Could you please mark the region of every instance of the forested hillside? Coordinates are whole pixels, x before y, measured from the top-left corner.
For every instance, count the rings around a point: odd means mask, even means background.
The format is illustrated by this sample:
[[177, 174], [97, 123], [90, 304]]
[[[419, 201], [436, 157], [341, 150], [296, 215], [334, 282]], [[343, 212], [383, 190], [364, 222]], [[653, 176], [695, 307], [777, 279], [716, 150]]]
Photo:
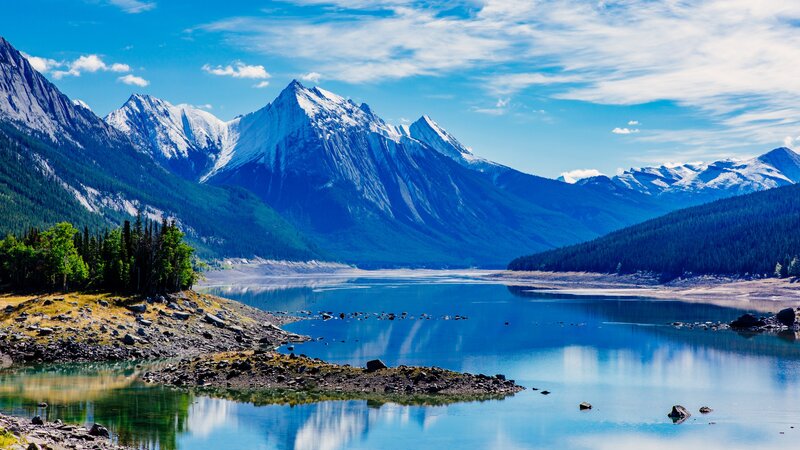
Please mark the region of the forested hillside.
[[670, 278], [687, 273], [705, 274], [787, 276], [800, 274], [800, 186], [789, 186], [723, 200], [681, 210], [609, 234], [588, 242], [518, 258], [509, 264], [509, 270], [577, 271], [632, 273], [638, 271], [656, 272]]

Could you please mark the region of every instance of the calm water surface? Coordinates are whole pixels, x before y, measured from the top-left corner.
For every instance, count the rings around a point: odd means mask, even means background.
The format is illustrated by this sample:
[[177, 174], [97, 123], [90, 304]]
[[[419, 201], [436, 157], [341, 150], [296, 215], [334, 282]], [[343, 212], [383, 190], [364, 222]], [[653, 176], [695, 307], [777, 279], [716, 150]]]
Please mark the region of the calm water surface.
[[[800, 434], [800, 345], [789, 336], [744, 336], [734, 332], [676, 329], [666, 323], [731, 320], [744, 312], [740, 309], [659, 300], [576, 297], [541, 294], [527, 289], [457, 280], [353, 280], [332, 286], [279, 288], [245, 287], [215, 288], [213, 292], [268, 310], [330, 312], [338, 315], [334, 320], [305, 320], [288, 326], [292, 331], [322, 339], [296, 346], [295, 352], [336, 362], [362, 366], [369, 359], [380, 358], [390, 365], [434, 365], [454, 370], [492, 374], [502, 373], [527, 387], [553, 392], [546, 396], [530, 389], [506, 400], [452, 404], [447, 406], [405, 406], [340, 400], [299, 406], [255, 405], [192, 395], [184, 391], [142, 385], [136, 382], [134, 365], [86, 365], [27, 369], [0, 375], [0, 409], [23, 415], [41, 414], [77, 423], [103, 422], [120, 441], [146, 448], [179, 449], [295, 449], [483, 448], [624, 449], [659, 448], [782, 448], [793, 446]], [[409, 319], [339, 319], [338, 313], [358, 312], [408, 314]], [[675, 426], [666, 416], [673, 404], [682, 404], [695, 414], [686, 422]], [[594, 410], [580, 412], [577, 405], [584, 400], [594, 404]], [[696, 411], [705, 404], [716, 410], [706, 417]], [[51, 404], [45, 411], [35, 407], [42, 400]], [[453, 320], [455, 315], [467, 316], [468, 320]]]

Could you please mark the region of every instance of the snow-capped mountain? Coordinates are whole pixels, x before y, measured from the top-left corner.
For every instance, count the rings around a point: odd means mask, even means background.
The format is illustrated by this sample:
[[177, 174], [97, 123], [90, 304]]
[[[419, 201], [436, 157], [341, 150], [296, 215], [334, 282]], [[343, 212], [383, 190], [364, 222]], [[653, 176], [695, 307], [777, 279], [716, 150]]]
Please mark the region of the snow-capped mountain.
[[[70, 99], [33, 68], [27, 59], [4, 39], [0, 37], [0, 235], [32, 227], [41, 227], [67, 220], [79, 226], [85, 225], [98, 229], [129, 219], [139, 213], [152, 220], [175, 220], [201, 254], [220, 256], [257, 256], [277, 258], [304, 258], [317, 256], [297, 230], [256, 197], [240, 190], [203, 185], [177, 177], [157, 164], [151, 155], [136, 149], [129, 138], [109, 125], [86, 107]], [[186, 127], [197, 135], [200, 128]]]
[[[536, 177], [480, 158], [427, 115], [407, 127], [388, 124], [363, 103], [359, 104], [319, 87], [309, 88], [294, 80], [268, 106], [225, 123], [202, 111], [201, 133], [196, 130], [190, 109], [150, 97], [135, 96], [105, 119], [171, 171], [187, 176], [182, 168], [189, 163], [191, 177], [207, 184], [242, 187], [256, 194], [321, 243], [322, 247], [346, 261], [367, 264], [493, 264], [502, 265], [522, 247], [544, 249], [593, 237], [665, 211], [655, 204]], [[192, 164], [192, 154], [208, 165]]]
[[505, 168], [505, 167], [498, 164], [476, 156], [465, 146], [453, 136], [427, 115], [423, 115], [422, 117], [408, 127], [400, 127], [410, 137], [426, 144], [435, 150], [464, 166], [477, 170], [483, 171], [487, 170]]
[[191, 179], [198, 179], [205, 175], [214, 165], [225, 147], [229, 142], [229, 125], [208, 112], [185, 104], [174, 105], [166, 101], [147, 95], [133, 94], [121, 108], [110, 113], [105, 119], [108, 124], [130, 137], [137, 147], [149, 153], [157, 160], [174, 172]]
[[0, 118], [14, 125], [40, 134], [52, 142], [62, 143], [67, 142], [74, 144], [79, 143], [86, 136], [91, 136], [96, 140], [107, 143], [117, 137], [104, 122], [96, 120], [95, 115], [87, 108], [75, 105], [72, 101], [60, 92], [46, 79], [33, 69], [24, 56], [10, 45], [4, 38], [0, 37], [0, 93]]
[[790, 149], [781, 147], [754, 158], [741, 160], [728, 159], [707, 163], [699, 163], [654, 167], [633, 168], [613, 177], [594, 177], [578, 181], [579, 185], [599, 187], [607, 189], [609, 182], [617, 187], [661, 198], [666, 202], [674, 200], [684, 203], [698, 203], [714, 199], [749, 193], [794, 184], [800, 182], [800, 156]]

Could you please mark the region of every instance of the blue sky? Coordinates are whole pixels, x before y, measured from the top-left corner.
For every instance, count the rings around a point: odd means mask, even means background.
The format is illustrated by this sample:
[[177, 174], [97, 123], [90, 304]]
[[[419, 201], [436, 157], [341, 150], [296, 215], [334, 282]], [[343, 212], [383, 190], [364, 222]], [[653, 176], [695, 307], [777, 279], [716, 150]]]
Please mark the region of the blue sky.
[[793, 72], [800, 55], [800, 3], [786, 0], [709, 0], [705, 1], [611, 0], [447, 0], [423, 2], [412, 0], [171, 1], [167, 0], [29, 0], [4, 4], [0, 32], [69, 96], [84, 101], [101, 116], [120, 106], [132, 92], [148, 93], [170, 101], [204, 107], [224, 120], [265, 106], [293, 77], [369, 104], [375, 112], [396, 125], [428, 113], [478, 155], [548, 178], [576, 169], [594, 169], [608, 174], [633, 166], [751, 156], [800, 139], [800, 78]]

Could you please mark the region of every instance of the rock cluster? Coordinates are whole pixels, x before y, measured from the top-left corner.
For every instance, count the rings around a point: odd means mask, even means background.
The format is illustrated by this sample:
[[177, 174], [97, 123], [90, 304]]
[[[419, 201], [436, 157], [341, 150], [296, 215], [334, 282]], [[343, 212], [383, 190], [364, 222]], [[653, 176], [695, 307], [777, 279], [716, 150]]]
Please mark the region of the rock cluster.
[[101, 361], [168, 358], [223, 351], [251, 349], [263, 347], [272, 348], [292, 342], [302, 342], [308, 338], [286, 332], [273, 323], [283, 324], [291, 320], [228, 300], [192, 292], [150, 297], [137, 302], [121, 299], [97, 300], [87, 301], [78, 294], [51, 298], [33, 298], [16, 305], [9, 305], [0, 311], [0, 353], [18, 363]]
[[510, 395], [525, 389], [511, 380], [507, 380], [501, 374], [496, 376], [464, 374], [443, 369], [400, 366], [388, 369], [380, 360], [370, 361], [369, 368], [358, 368], [345, 365], [336, 365], [303, 356], [278, 354], [274, 352], [248, 351], [201, 356], [183, 360], [146, 373], [142, 377], [145, 381], [180, 386], [210, 387], [240, 389], [283, 389], [364, 393], [407, 394], [496, 395]]
[[763, 317], [757, 317], [751, 314], [745, 314], [730, 323], [730, 328], [738, 330], [761, 331], [779, 330], [786, 329], [793, 331], [800, 331], [800, 323], [797, 322], [797, 311], [793, 308], [784, 308], [774, 315]]
[[13, 450], [35, 450], [75, 448], [73, 449], [88, 448], [102, 450], [124, 450], [129, 448], [118, 445], [109, 439], [109, 431], [100, 424], [95, 424], [88, 429], [80, 426], [65, 424], [58, 420], [54, 422], [46, 422], [37, 416], [33, 420], [29, 419], [0, 415], [0, 431], [11, 434], [17, 442], [5, 448]]

